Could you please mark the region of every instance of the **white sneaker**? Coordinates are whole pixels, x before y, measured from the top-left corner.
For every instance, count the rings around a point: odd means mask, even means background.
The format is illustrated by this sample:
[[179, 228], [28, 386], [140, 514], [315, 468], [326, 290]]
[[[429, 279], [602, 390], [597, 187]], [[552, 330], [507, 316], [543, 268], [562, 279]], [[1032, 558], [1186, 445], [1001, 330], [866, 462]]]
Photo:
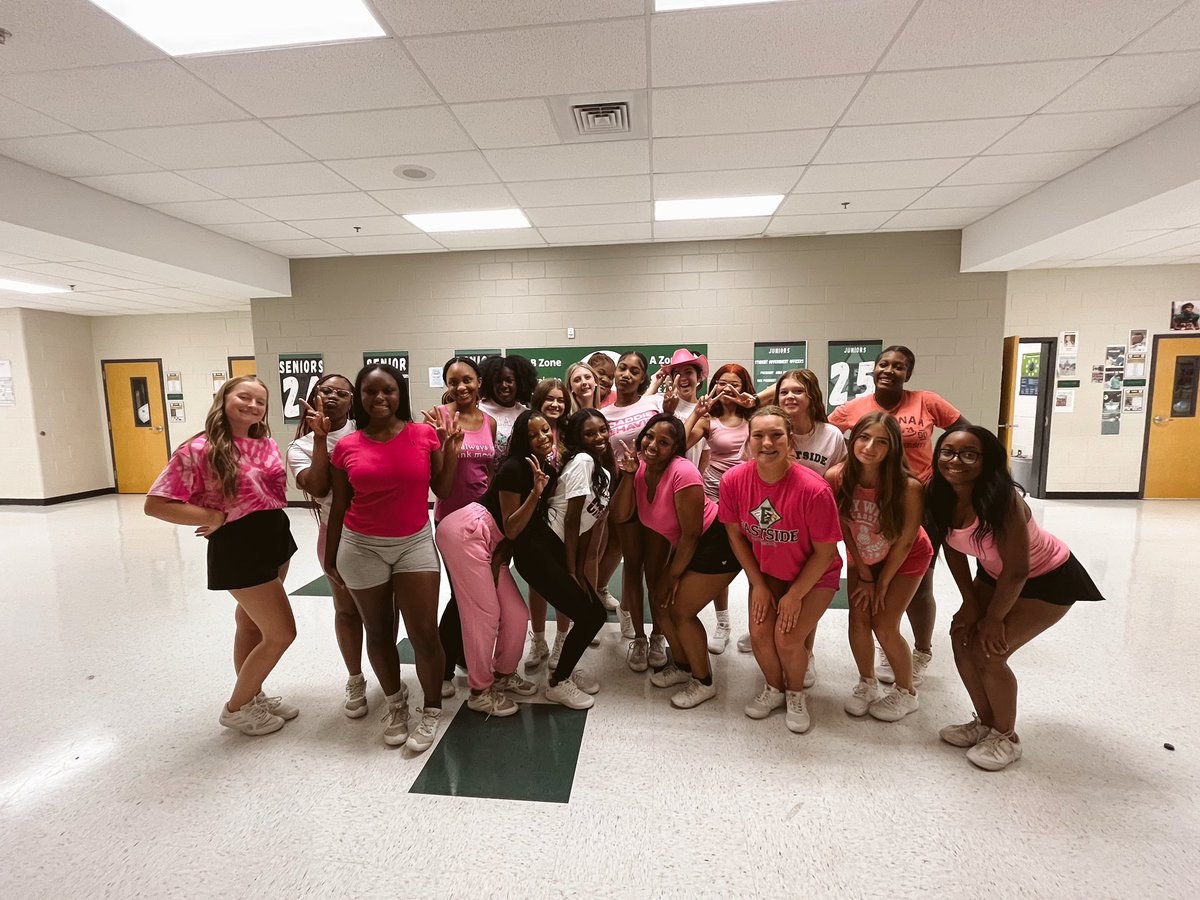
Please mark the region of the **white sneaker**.
[[583, 692], [572, 679], [565, 679], [554, 686], [547, 686], [544, 696], [549, 701], [574, 709], [584, 709], [591, 708], [594, 704], [594, 698]]
[[847, 714], [857, 717], [866, 715], [871, 704], [880, 697], [880, 689], [878, 681], [874, 679], [860, 679], [853, 689], [850, 697], [845, 701], [844, 709]]
[[478, 694], [473, 693], [467, 702], [467, 706], [474, 711], [480, 712], [490, 717], [505, 717], [513, 715], [519, 712], [518, 705], [493, 685], [487, 689]]
[[399, 746], [405, 744], [409, 736], [409, 729], [408, 720], [409, 716], [408, 699], [408, 692], [406, 687], [401, 687], [401, 701], [394, 703], [389, 700], [387, 710], [381, 720], [385, 725], [383, 736], [384, 743], [390, 746]]
[[931, 661], [932, 657], [931, 652], [916, 650], [914, 649], [912, 653], [913, 665], [913, 684], [914, 688], [920, 687], [923, 682], [926, 671]]
[[407, 739], [406, 746], [408, 750], [419, 753], [426, 751], [434, 742], [442, 712], [441, 708], [419, 708], [418, 711], [421, 715], [420, 721]]
[[649, 645], [647, 640], [643, 637], [631, 641], [627, 654], [627, 663], [630, 669], [636, 672], [644, 672], [648, 667], [648, 661]]
[[620, 605], [620, 601], [613, 595], [607, 587], [605, 587], [597, 591], [598, 596], [606, 610], [611, 611], [618, 609]]
[[810, 730], [812, 723], [806, 704], [806, 697], [803, 691], [786, 691], [786, 698], [787, 711], [785, 720], [787, 728], [794, 733], [802, 734]]
[[767, 718], [772, 711], [785, 705], [785, 693], [765, 683], [763, 689], [757, 697], [745, 706], [744, 711], [747, 717], [758, 720]]
[[876, 642], [877, 659], [875, 668], [877, 680], [884, 683], [889, 684], [894, 683], [895, 679], [893, 670], [882, 647]]
[[737, 649], [742, 653], [752, 653], [752, 645], [750, 633], [745, 633], [738, 638], [737, 643]]
[[709, 638], [708, 643], [708, 649], [710, 653], [717, 655], [722, 654], [728, 645], [731, 633], [731, 629], [729, 624], [718, 621], [713, 633]]
[[919, 701], [918, 696], [894, 685], [884, 696], [871, 703], [868, 710], [871, 716], [878, 720], [888, 722], [896, 722], [919, 708]]
[[495, 675], [492, 689], [522, 696], [532, 696], [536, 694], [538, 689], [536, 684], [522, 678], [517, 673], [506, 675]]
[[566, 630], [557, 633], [554, 641], [553, 648], [550, 652], [547, 662], [548, 671], [556, 670], [567, 634]]
[[987, 736], [991, 730], [989, 726], [983, 725], [977, 716], [973, 716], [971, 722], [957, 725], [946, 726], [939, 730], [939, 734], [942, 740], [956, 747], [965, 748], [973, 747]]
[[570, 679], [578, 688], [586, 694], [591, 695], [597, 694], [600, 689], [600, 683], [584, 669], [577, 669], [572, 672]]
[[815, 657], [813, 653], [809, 651], [808, 656], [808, 663], [803, 681], [803, 686], [806, 690], [811, 688], [815, 685], [816, 678]]
[[659, 688], [666, 688], [681, 684], [686, 684], [691, 678], [691, 674], [678, 668], [675, 664], [671, 663], [659, 670], [652, 673], [649, 680], [652, 685]]
[[264, 692], [260, 691], [256, 698], [260, 703], [265, 705], [271, 713], [280, 717], [287, 721], [293, 720], [298, 716], [300, 711], [296, 706], [287, 703], [279, 696], [267, 697]]
[[454, 680], [443, 680], [441, 690], [441, 695], [443, 699], [453, 698], [456, 694], [456, 686]]
[[227, 704], [223, 704], [219, 720], [220, 725], [236, 730], [245, 735], [260, 736], [277, 731], [283, 727], [284, 719], [274, 714], [255, 697], [237, 711], [229, 712]]
[[716, 696], [718, 692], [715, 681], [707, 685], [694, 678], [690, 678], [685, 688], [672, 696], [670, 701], [673, 706], [680, 709], [690, 709]]
[[594, 648], [599, 646], [601, 642], [601, 636], [600, 632], [596, 632], [598, 633], [591, 639], [589, 646]]
[[366, 698], [366, 684], [365, 677], [361, 674], [349, 677], [346, 684], [346, 699], [344, 705], [345, 716], [354, 719], [360, 718], [368, 714], [368, 704]]
[[631, 640], [636, 639], [637, 635], [633, 624], [631, 615], [623, 609], [619, 609], [618, 612], [621, 634], [624, 639]]
[[529, 653], [524, 663], [524, 669], [527, 674], [537, 671], [548, 658], [550, 651], [544, 636], [536, 636], [530, 631], [530, 646]]
[[990, 729], [988, 735], [967, 751], [966, 755], [968, 760], [979, 768], [990, 771], [999, 771], [1021, 758], [1023, 751], [1019, 741], [1013, 741], [1010, 735], [1004, 735], [994, 729]]
[[656, 669], [666, 665], [668, 661], [666, 653], [666, 643], [664, 635], [651, 633], [647, 659], [649, 666], [656, 668]]

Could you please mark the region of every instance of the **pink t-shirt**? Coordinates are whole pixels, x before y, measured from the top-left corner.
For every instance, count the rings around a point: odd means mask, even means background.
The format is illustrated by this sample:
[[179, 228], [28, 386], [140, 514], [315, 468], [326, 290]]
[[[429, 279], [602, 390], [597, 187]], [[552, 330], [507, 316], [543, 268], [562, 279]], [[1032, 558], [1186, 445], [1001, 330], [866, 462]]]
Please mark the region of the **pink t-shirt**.
[[[1070, 556], [1070, 551], [1065, 543], [1039, 526], [1031, 515], [1027, 522], [1029, 541], [1029, 578], [1043, 575], [1062, 565]], [[976, 541], [973, 536], [977, 521], [963, 528], [949, 530], [946, 540], [947, 545], [969, 556], [976, 557], [985, 571], [994, 578], [999, 578], [1003, 568], [1002, 560], [993, 536], [989, 534], [980, 541]]]
[[338, 442], [331, 456], [331, 464], [346, 473], [354, 493], [344, 520], [345, 527], [362, 535], [395, 538], [409, 536], [421, 530], [428, 521], [427, 499], [431, 480], [431, 454], [441, 446], [435, 430], [425, 423], [408, 423], [400, 433], [386, 441], [373, 440], [361, 432], [350, 433]]
[[610, 442], [613, 452], [615, 462], [618, 468], [624, 456], [623, 441], [636, 450], [635, 444], [638, 435], [649, 420], [662, 411], [662, 399], [660, 394], [650, 397], [641, 397], [634, 403], [627, 406], [618, 407], [614, 405], [607, 405], [600, 410], [607, 420], [609, 425]]
[[286, 508], [286, 470], [277, 445], [272, 438], [234, 438], [239, 455], [236, 497], [231, 502], [224, 497], [218, 475], [207, 462], [208, 440], [202, 433], [178, 448], [151, 487], [148, 494], [225, 512], [227, 524], [256, 511]]
[[875, 393], [855, 399], [839, 407], [829, 414], [829, 422], [845, 432], [854, 427], [860, 419], [869, 413], [879, 411], [890, 412], [899, 423], [906, 456], [915, 476], [924, 484], [928, 484], [932, 476], [932, 436], [935, 428], [947, 428], [961, 417], [961, 413], [951, 404], [934, 392], [904, 390], [899, 406], [891, 410], [885, 410], [877, 403]]
[[[462, 445], [459, 450], [455, 481], [448, 497], [435, 499], [434, 522], [440, 522], [446, 515], [481, 499], [487, 489], [491, 471], [495, 464], [497, 449], [492, 437], [491, 424], [494, 420], [483, 411], [483, 422], [479, 429], [465, 433]], [[454, 413], [449, 406], [441, 406], [443, 416], [450, 416]]]
[[[671, 460], [656, 487], [654, 498], [650, 499], [646, 478], [646, 464], [642, 461], [635, 476], [635, 492], [638, 516], [644, 526], [665, 537], [673, 547], [677, 545], [682, 533], [674, 502], [674, 494], [681, 489], [691, 486], [703, 487], [702, 478], [693, 464], [684, 457], [676, 457]], [[718, 515], [717, 505], [702, 493], [703, 505], [702, 532], [707, 530]]]
[[709, 464], [704, 473], [705, 494], [714, 501], [719, 500], [719, 484], [722, 476], [742, 459], [742, 455], [749, 431], [749, 424], [747, 420], [739, 420], [739, 425], [727, 426], [714, 416], [710, 421], [708, 438]]
[[[762, 572], [787, 582], [795, 581], [812, 552], [814, 543], [837, 543], [842, 537], [839, 517], [832, 489], [823, 478], [807, 468], [797, 464], [791, 465], [786, 476], [775, 484], [767, 484], [759, 475], [755, 461], [746, 461], [729, 470], [721, 480], [719, 510], [721, 522], [739, 525], [743, 534], [750, 542], [756, 559]], [[841, 558], [836, 554], [815, 587], [837, 589], [840, 583]]]

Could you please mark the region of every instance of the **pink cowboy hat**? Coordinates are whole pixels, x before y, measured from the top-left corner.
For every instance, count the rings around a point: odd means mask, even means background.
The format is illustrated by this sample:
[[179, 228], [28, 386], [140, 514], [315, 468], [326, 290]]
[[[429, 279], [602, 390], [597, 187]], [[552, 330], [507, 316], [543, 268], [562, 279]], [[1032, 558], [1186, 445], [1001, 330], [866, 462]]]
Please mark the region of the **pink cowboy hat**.
[[680, 348], [673, 353], [669, 364], [663, 367], [666, 373], [671, 374], [677, 366], [690, 365], [699, 367], [701, 374], [701, 380], [707, 379], [709, 372], [709, 364], [707, 358], [703, 355], [696, 355], [686, 348]]

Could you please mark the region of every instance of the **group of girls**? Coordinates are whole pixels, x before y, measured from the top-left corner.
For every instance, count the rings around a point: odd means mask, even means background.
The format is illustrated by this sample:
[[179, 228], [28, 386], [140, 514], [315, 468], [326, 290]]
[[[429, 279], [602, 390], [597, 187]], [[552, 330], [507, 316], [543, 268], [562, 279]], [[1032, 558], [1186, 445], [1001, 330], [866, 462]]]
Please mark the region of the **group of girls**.
[[[545, 699], [579, 710], [592, 706], [601, 685], [578, 664], [616, 607], [631, 669], [672, 692], [671, 705], [689, 710], [717, 695], [710, 656], [723, 652], [729, 639], [728, 586], [740, 571], [749, 580], [749, 632], [737, 645], [755, 657], [765, 681], [744, 712], [758, 720], [783, 707], [786, 728], [802, 734], [813, 725], [806, 692], [815, 682], [814, 635], [841, 582], [840, 540], [848, 549], [849, 643], [860, 676], [844, 703], [847, 714], [894, 722], [917, 710], [933, 632], [932, 567], [940, 547], [963, 598], [950, 629], [956, 665], [974, 706], [972, 721], [939, 732], [979, 767], [998, 771], [1021, 756], [1010, 655], [1060, 619], [1075, 601], [1102, 599], [1090, 577], [1063, 543], [1038, 527], [1008, 471], [1006, 450], [990, 431], [970, 424], [941, 396], [905, 387], [916, 365], [911, 350], [894, 345], [875, 360], [875, 391], [827, 414], [814, 373], [793, 369], [759, 394], [742, 365], [720, 366], [702, 396], [708, 360], [683, 348], [653, 377], [642, 353], [598, 354], [541, 383], [523, 357], [453, 358], [443, 366], [444, 403], [413, 417], [404, 376], [386, 364], [367, 365], [354, 379], [328, 374], [317, 381], [286, 459], [298, 485], [314, 502], [320, 524], [317, 551], [333, 591], [336, 639], [348, 672], [344, 713], [356, 718], [367, 714], [362, 643], [386, 698], [383, 741], [421, 752], [433, 744], [457, 664], [466, 667], [470, 709], [492, 717], [516, 714], [515, 696], [533, 696], [540, 687], [518, 672], [532, 610], [527, 676], [546, 666]], [[146, 513], [195, 528], [208, 542], [209, 589], [230, 591], [236, 601], [235, 684], [220, 723], [252, 736], [277, 730], [299, 710], [263, 692], [263, 682], [296, 634], [282, 579], [295, 548], [287, 523], [284, 466], [266, 425], [267, 387], [250, 375], [227, 382], [212, 403], [204, 432], [181, 445], [147, 497]], [[396, 644], [400, 617], [412, 644], [423, 697], [413, 726]], [[439, 626], [436, 616], [441, 561], [451, 582], [451, 598]], [[544, 639], [547, 601], [560, 617], [553, 651]], [[711, 639], [698, 615], [715, 602], [718, 625]], [[528, 608], [509, 567], [510, 560], [531, 588]], [[624, 560], [620, 605], [607, 583]], [[899, 628], [906, 611], [916, 640], [911, 649]], [[650, 588], [650, 634], [645, 634], [643, 582]], [[436, 495], [432, 528], [425, 503]]]

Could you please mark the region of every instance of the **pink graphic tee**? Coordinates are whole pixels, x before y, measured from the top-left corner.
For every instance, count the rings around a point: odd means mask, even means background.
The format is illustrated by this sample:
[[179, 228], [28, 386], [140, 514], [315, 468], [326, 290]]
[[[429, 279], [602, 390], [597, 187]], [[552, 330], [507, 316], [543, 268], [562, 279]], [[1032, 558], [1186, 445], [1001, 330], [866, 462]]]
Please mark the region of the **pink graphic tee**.
[[207, 460], [208, 440], [202, 433], [178, 448], [151, 487], [148, 494], [226, 512], [226, 524], [258, 511], [286, 508], [286, 470], [277, 444], [270, 438], [234, 438], [239, 455], [237, 494], [233, 501], [226, 500], [222, 492], [220, 480]]
[[[755, 461], [746, 461], [726, 472], [720, 483], [719, 515], [721, 522], [740, 526], [741, 532], [749, 541], [762, 572], [787, 582], [794, 581], [811, 555], [815, 543], [837, 543], [843, 536], [832, 489], [821, 476], [799, 464], [791, 465], [786, 476], [775, 484], [767, 484], [759, 475]], [[841, 557], [836, 554], [815, 587], [837, 589], [840, 583]]]
[[[487, 490], [491, 474], [497, 460], [497, 448], [492, 436], [491, 424], [494, 420], [484, 411], [481, 425], [477, 430], [465, 432], [463, 441], [457, 456], [458, 460], [454, 484], [449, 495], [435, 500], [434, 523], [440, 522], [444, 517], [457, 510], [481, 499]], [[454, 414], [450, 406], [441, 406], [442, 417], [448, 418]]]
[[662, 411], [662, 395], [657, 395], [650, 397], [642, 397], [633, 403], [626, 406], [606, 405], [600, 411], [609, 423], [609, 439], [618, 469], [625, 453], [622, 440], [636, 451], [636, 438], [648, 421]]
[[932, 476], [932, 436], [935, 428], [947, 428], [962, 416], [954, 406], [934, 392], [905, 390], [899, 405], [891, 410], [885, 410], [877, 402], [874, 394], [858, 398], [839, 407], [829, 414], [829, 422], [843, 431], [853, 428], [859, 420], [869, 413], [879, 411], [890, 412], [899, 422], [906, 457], [915, 476], [924, 484], [928, 484]]

